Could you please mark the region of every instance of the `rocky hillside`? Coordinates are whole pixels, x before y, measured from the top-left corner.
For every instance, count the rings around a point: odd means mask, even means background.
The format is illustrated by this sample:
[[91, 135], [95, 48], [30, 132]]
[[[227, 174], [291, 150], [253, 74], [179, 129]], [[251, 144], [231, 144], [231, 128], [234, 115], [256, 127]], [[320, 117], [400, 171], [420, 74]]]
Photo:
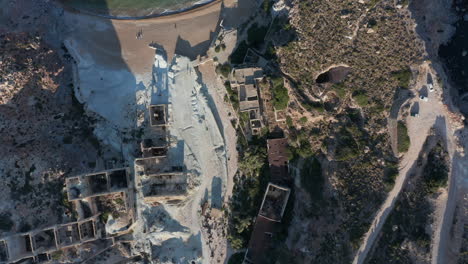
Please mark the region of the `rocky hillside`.
[[[293, 2], [294, 7], [291, 16], [291, 23], [298, 33], [297, 39], [278, 51], [282, 71], [291, 78], [294, 93], [300, 101], [303, 107], [316, 116], [324, 116], [328, 122], [320, 121], [312, 122], [300, 129], [290, 128], [292, 145], [311, 144], [314, 153], [320, 158], [326, 177], [322, 200], [318, 203], [312, 200], [309, 205], [297, 212], [299, 218], [310, 219], [308, 225], [312, 232], [297, 230], [290, 233], [290, 243], [301, 262], [328, 263], [346, 263], [351, 259], [370, 223], [374, 214], [393, 185], [398, 161], [391, 147], [388, 120], [396, 117], [396, 113], [391, 111], [395, 98], [412, 84], [412, 78], [415, 74], [413, 67], [423, 60], [423, 45], [417, 38], [405, 1], [381, 0], [360, 1], [344, 0], [305, 0]], [[291, 120], [297, 124], [301, 120]]]

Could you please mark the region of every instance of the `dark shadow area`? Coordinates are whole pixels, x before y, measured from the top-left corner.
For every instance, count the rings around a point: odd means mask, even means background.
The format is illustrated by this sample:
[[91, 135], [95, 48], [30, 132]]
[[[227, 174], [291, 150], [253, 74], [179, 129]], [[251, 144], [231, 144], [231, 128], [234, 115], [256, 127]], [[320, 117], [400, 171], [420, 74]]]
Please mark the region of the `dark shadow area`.
[[413, 116], [419, 115], [420, 108], [419, 103], [419, 102], [414, 102], [412, 106], [411, 105], [410, 115]]
[[219, 24], [218, 22], [217, 30], [214, 32], [210, 32], [210, 36], [209, 40], [207, 40], [196, 45], [192, 46], [190, 42], [181, 38], [179, 35], [176, 43], [175, 54], [188, 57], [191, 60], [195, 60], [199, 56], [206, 56], [206, 53], [212, 41], [215, 37], [216, 36], [219, 29]]
[[419, 93], [420, 98], [422, 96], [427, 98], [428, 96], [428, 89], [426, 85], [423, 85], [419, 91], [418, 91]]
[[[202, 252], [196, 249], [202, 247], [201, 240], [201, 234], [199, 233], [196, 235], [192, 235], [185, 241], [181, 238], [172, 238], [165, 241], [158, 245], [151, 245], [152, 253], [153, 257], [154, 256], [163, 263], [167, 262], [176, 263], [196, 263], [197, 259], [202, 256]], [[180, 254], [177, 259], [175, 252], [176, 250], [181, 253], [186, 253], [184, 254]]]
[[211, 207], [221, 209], [223, 200], [222, 189], [222, 182], [221, 178], [217, 177], [213, 177], [211, 185]]

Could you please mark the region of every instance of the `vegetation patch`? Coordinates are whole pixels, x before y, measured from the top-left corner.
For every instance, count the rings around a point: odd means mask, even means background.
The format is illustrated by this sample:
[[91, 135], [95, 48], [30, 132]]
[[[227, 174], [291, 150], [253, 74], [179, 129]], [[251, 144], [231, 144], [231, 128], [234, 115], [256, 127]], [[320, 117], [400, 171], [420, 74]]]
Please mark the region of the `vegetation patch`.
[[363, 91], [358, 91], [353, 94], [353, 98], [359, 106], [364, 107], [368, 106], [369, 104], [369, 98], [367, 94]]
[[408, 135], [408, 131], [406, 125], [403, 121], [399, 121], [397, 127], [397, 132], [398, 148], [398, 152], [402, 153], [407, 152], [410, 146], [410, 138]]
[[366, 264], [388, 263], [413, 263], [414, 256], [422, 257], [421, 263], [428, 263], [430, 259], [431, 234], [428, 228], [432, 223], [431, 216], [433, 212], [433, 207], [430, 203], [429, 198], [437, 188], [445, 186], [448, 169], [448, 155], [440, 140], [435, 147], [428, 154], [426, 163], [421, 176], [417, 176], [412, 180], [414, 184], [405, 188], [395, 204], [395, 208], [390, 214], [382, 229], [382, 235], [375, 246], [373, 254], [368, 256]]
[[392, 76], [396, 81], [397, 79], [399, 87], [404, 89], [408, 89], [410, 80], [412, 75], [412, 73], [410, 69], [409, 68], [395, 72], [392, 72]]
[[219, 63], [216, 67], [216, 71], [217, 73], [222, 75], [223, 77], [228, 78], [229, 75], [232, 69], [231, 65], [228, 63], [227, 63], [220, 65]]
[[276, 110], [282, 110], [284, 109], [288, 106], [289, 98], [288, 91], [286, 87], [284, 87], [284, 81], [282, 77], [275, 77], [271, 79], [273, 87], [272, 94], [273, 92], [273, 104]]
[[228, 220], [228, 239], [234, 249], [240, 249], [246, 247], [250, 237], [255, 217], [257, 215], [269, 178], [266, 154], [266, 143], [264, 140], [255, 145], [251, 145], [247, 148], [239, 159], [239, 167], [241, 174], [235, 178], [235, 183], [232, 197], [230, 201]]

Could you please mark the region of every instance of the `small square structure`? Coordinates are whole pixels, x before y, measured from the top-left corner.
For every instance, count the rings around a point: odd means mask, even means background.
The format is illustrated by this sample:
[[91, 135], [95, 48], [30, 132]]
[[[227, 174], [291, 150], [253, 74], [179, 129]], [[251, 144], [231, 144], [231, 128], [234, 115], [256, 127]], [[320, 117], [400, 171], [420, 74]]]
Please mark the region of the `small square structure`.
[[167, 125], [167, 105], [160, 104], [162, 105], [152, 105], [149, 107], [150, 123], [151, 126], [163, 126]]
[[95, 230], [95, 224], [93, 220], [90, 220], [79, 224], [80, 239], [83, 240], [87, 240], [94, 239], [96, 235]]
[[97, 174], [93, 174], [87, 175], [85, 177], [87, 181], [91, 195], [103, 193], [108, 191], [108, 181], [106, 173], [101, 173]]
[[80, 241], [80, 237], [78, 225], [76, 222], [72, 224], [62, 226], [57, 229], [57, 242], [60, 247], [71, 245]]
[[13, 261], [28, 257], [33, 255], [32, 246], [31, 236], [28, 234], [20, 234], [7, 238], [6, 242], [8, 250], [9, 258], [10, 261]]
[[35, 252], [45, 252], [57, 248], [55, 233], [54, 229], [46, 229], [48, 230], [43, 230], [33, 235], [33, 247]]
[[111, 191], [113, 190], [117, 190], [124, 189], [128, 188], [128, 177], [127, 170], [125, 169], [119, 169], [117, 170], [113, 170], [108, 172], [109, 179], [110, 183], [110, 187]]

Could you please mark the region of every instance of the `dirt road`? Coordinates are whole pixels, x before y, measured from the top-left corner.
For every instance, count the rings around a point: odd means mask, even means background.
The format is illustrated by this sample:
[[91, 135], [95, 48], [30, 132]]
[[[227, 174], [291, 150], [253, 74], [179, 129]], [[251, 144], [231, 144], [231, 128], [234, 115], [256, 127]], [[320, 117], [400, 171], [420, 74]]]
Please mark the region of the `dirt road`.
[[411, 140], [411, 145], [408, 151], [400, 162], [400, 171], [393, 188], [388, 195], [386, 200], [377, 213], [373, 221], [369, 230], [365, 236], [363, 242], [354, 259], [353, 264], [362, 264], [375, 242], [388, 216], [392, 210], [399, 195], [408, 176], [412, 173], [412, 169], [417, 159], [428, 134], [431, 128], [435, 127], [438, 132], [447, 135], [448, 142], [451, 142], [453, 133], [450, 129], [445, 126], [446, 109], [443, 105], [441, 99], [441, 88], [436, 84], [434, 84], [436, 91], [427, 93], [429, 101], [425, 102], [419, 99], [418, 93], [422, 86], [426, 84], [425, 78], [428, 67], [426, 64], [421, 66], [420, 73], [418, 80], [415, 86], [415, 92], [418, 96], [412, 99], [412, 101], [419, 101], [420, 108], [419, 113], [419, 117], [408, 117], [407, 122], [409, 136]]

